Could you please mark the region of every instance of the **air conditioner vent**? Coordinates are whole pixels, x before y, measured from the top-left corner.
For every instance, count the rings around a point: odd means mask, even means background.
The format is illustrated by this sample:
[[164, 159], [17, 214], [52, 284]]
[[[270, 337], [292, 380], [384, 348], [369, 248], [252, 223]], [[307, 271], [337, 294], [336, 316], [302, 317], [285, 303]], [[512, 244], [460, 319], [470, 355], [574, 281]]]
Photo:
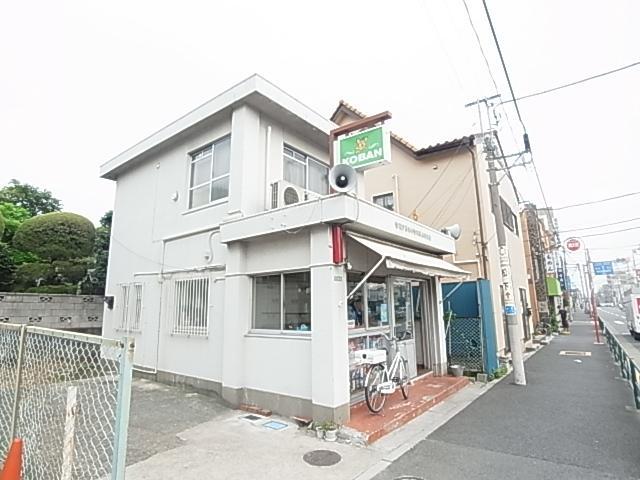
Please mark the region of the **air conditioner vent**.
[[298, 190], [291, 186], [286, 186], [283, 192], [283, 201], [286, 206], [294, 204], [301, 201]]

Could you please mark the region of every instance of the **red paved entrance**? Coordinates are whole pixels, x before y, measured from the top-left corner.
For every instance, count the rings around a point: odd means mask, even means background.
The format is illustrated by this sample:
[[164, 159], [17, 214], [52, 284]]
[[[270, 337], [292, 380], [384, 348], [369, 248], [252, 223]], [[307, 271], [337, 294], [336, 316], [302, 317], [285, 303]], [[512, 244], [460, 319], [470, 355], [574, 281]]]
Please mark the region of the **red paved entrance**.
[[435, 377], [430, 374], [414, 379], [410, 388], [409, 399], [404, 400], [399, 389], [387, 399], [383, 409], [380, 413], [374, 414], [369, 411], [365, 402], [361, 402], [351, 407], [350, 420], [346, 425], [365, 434], [367, 443], [372, 443], [416, 417], [461, 389], [469, 383], [468, 378], [447, 376], [441, 377]]

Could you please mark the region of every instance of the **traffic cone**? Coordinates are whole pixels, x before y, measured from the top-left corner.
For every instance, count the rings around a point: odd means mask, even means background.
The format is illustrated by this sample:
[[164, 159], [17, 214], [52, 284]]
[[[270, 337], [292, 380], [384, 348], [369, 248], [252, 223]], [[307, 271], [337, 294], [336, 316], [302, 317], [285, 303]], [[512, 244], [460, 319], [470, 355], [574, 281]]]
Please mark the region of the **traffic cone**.
[[6, 461], [2, 470], [0, 473], [0, 480], [20, 480], [21, 476], [23, 443], [21, 439], [14, 439], [10, 448]]

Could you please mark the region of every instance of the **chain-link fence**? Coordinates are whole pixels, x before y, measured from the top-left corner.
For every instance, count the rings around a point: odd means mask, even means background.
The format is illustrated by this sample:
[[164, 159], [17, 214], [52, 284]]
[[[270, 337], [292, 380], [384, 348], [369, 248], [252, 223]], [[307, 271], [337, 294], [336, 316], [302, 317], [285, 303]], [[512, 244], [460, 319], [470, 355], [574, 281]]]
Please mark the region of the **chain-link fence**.
[[130, 399], [133, 347], [132, 341], [111, 340], [96, 336], [18, 325], [0, 324], [0, 463], [4, 457], [13, 438], [22, 438], [24, 442], [23, 467], [23, 480], [123, 479], [124, 475], [126, 437]]
[[481, 318], [477, 317], [454, 317], [449, 320], [447, 327], [447, 348], [449, 364], [455, 364], [464, 366], [466, 371], [478, 372], [482, 372], [484, 368], [484, 344]]

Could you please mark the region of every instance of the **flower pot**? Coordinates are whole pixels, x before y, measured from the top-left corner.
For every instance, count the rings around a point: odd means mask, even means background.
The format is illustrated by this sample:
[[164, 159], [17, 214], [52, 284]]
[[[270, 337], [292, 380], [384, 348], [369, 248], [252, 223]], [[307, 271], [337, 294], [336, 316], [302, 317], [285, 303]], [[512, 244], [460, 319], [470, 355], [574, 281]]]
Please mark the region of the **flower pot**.
[[335, 442], [337, 439], [337, 429], [332, 429], [324, 431], [325, 435], [324, 437], [326, 441], [331, 442]]
[[315, 430], [316, 434], [316, 437], [321, 440], [323, 439], [325, 434], [324, 430], [318, 428], [318, 429]]
[[460, 377], [463, 375], [464, 371], [464, 366], [462, 365], [451, 365], [450, 368], [451, 372], [454, 377]]

